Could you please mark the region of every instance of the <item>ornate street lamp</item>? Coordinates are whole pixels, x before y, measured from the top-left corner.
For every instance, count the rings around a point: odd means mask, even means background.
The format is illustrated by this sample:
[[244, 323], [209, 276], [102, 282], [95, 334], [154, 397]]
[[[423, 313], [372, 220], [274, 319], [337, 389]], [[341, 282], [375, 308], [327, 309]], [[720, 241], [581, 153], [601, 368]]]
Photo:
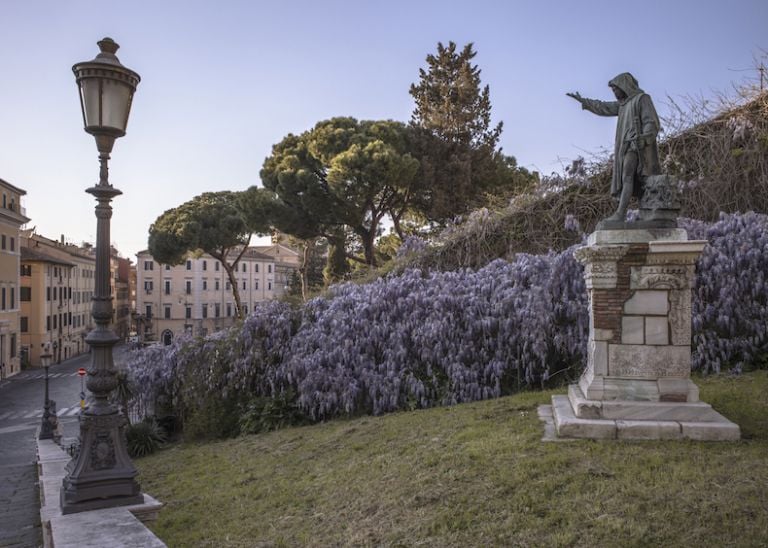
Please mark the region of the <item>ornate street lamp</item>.
[[58, 421], [56, 411], [56, 405], [54, 401], [49, 399], [49, 367], [52, 355], [46, 352], [40, 356], [41, 361], [45, 371], [45, 390], [44, 411], [42, 419], [40, 433], [38, 439], [42, 440], [47, 439], [56, 439], [58, 432]]
[[64, 514], [100, 508], [143, 503], [143, 498], [136, 478], [137, 472], [127, 453], [124, 429], [127, 424], [124, 417], [109, 400], [110, 393], [117, 385], [112, 349], [119, 338], [109, 327], [113, 309], [110, 281], [110, 221], [112, 213], [111, 200], [122, 193], [108, 182], [108, 162], [115, 139], [124, 136], [134, 92], [140, 80], [139, 75], [123, 66], [115, 55], [119, 46], [109, 37], [98, 42], [101, 51], [94, 60], [75, 64], [73, 68], [79, 90], [85, 131], [95, 137], [100, 160], [100, 179], [97, 185], [85, 190], [96, 198], [97, 229], [95, 283], [92, 311], [95, 326], [85, 339], [92, 349], [92, 360], [86, 385], [92, 395], [80, 417], [79, 451], [68, 464], [61, 492], [61, 507]]

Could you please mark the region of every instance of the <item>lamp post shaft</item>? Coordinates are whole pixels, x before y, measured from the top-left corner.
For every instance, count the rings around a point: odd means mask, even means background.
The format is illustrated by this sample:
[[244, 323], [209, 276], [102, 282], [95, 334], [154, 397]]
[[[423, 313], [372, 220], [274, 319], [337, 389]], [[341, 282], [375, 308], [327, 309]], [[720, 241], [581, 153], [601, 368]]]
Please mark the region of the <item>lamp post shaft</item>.
[[[92, 395], [80, 416], [79, 449], [68, 465], [61, 491], [61, 506], [63, 514], [108, 507], [142, 503], [143, 499], [136, 479], [137, 471], [128, 455], [124, 428], [128, 425], [127, 420], [110, 401], [110, 394], [118, 384], [113, 359], [113, 348], [119, 338], [110, 328], [113, 310], [110, 269], [111, 251], [110, 244], [111, 200], [122, 193], [109, 184], [108, 163], [115, 139], [124, 135], [132, 96], [139, 81], [139, 75], [121, 65], [115, 54], [119, 46], [108, 37], [97, 43], [102, 51], [93, 61], [76, 64], [73, 68], [80, 91], [85, 130], [96, 138], [100, 167], [98, 184], [85, 190], [96, 198], [95, 214], [97, 219], [95, 282], [92, 311], [95, 326], [85, 339], [92, 349], [92, 358], [86, 385]], [[105, 113], [124, 112], [125, 118], [105, 117]], [[127, 93], [112, 94], [118, 87]]]

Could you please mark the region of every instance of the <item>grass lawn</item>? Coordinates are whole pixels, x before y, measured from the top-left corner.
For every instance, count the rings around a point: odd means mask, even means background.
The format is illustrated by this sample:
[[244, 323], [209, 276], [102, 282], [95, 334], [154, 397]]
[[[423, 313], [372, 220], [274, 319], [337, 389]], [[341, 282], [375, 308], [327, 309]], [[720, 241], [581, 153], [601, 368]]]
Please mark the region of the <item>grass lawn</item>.
[[167, 504], [151, 529], [170, 546], [328, 546], [347, 545], [428, 546], [765, 546], [768, 541], [768, 370], [736, 377], [696, 378], [703, 399], [743, 428], [741, 442], [632, 442], [604, 441], [540, 442], [544, 430], [536, 415], [537, 404], [548, 402], [552, 392], [538, 392], [452, 407], [346, 420], [205, 444], [177, 444], [150, 457], [136, 460], [143, 489]]

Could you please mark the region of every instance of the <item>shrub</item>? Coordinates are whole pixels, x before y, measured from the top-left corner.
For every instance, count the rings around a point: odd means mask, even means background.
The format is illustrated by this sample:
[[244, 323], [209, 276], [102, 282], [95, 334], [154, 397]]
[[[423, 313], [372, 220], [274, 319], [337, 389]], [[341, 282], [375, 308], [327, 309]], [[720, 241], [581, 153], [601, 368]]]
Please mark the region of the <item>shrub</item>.
[[[587, 296], [582, 269], [573, 256], [573, 248], [541, 255], [517, 254], [512, 261], [496, 260], [481, 268], [442, 272], [413, 269], [363, 285], [348, 283], [332, 287], [327, 298], [317, 298], [298, 308], [274, 301], [260, 304], [241, 325], [202, 339], [180, 341], [168, 348], [131, 355], [131, 364], [143, 398], [166, 394], [188, 432], [205, 435], [233, 435], [240, 431], [256, 432], [308, 420], [320, 420], [343, 414], [379, 413], [492, 398], [520, 390], [577, 378], [585, 361], [588, 327]], [[693, 297], [693, 367], [705, 372], [763, 363], [768, 352], [768, 216], [751, 213], [744, 215], [724, 215], [714, 224], [682, 220], [692, 239], [709, 239], [699, 262]]]
[[126, 435], [127, 447], [129, 455], [134, 458], [141, 457], [154, 453], [166, 440], [166, 434], [153, 417], [147, 417], [138, 423], [130, 425], [126, 429]]
[[697, 263], [697, 275], [692, 304], [693, 352], [692, 368], [707, 372], [719, 372], [724, 368], [732, 368], [736, 371], [763, 363], [768, 352], [768, 247], [768, 216], [753, 213], [721, 215], [719, 221], [711, 224], [688, 220], [682, 225], [689, 230], [689, 237], [710, 241]]

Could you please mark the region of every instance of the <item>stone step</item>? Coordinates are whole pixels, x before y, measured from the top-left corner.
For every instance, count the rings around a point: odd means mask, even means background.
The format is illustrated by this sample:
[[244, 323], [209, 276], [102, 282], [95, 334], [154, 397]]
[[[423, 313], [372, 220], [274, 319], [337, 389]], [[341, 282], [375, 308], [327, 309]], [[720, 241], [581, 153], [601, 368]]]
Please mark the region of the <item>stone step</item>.
[[576, 417], [590, 419], [650, 420], [663, 421], [716, 422], [723, 418], [706, 402], [670, 402], [648, 401], [614, 400], [588, 400], [583, 394], [580, 387], [574, 384], [569, 386], [568, 396]]
[[740, 430], [738, 426], [713, 410], [718, 419], [704, 422], [700, 421], [638, 420], [579, 418], [575, 415], [569, 396], [563, 395], [552, 396], [552, 411], [558, 437], [591, 439], [656, 440], [671, 440], [686, 439], [704, 441], [735, 441], [740, 439]]

